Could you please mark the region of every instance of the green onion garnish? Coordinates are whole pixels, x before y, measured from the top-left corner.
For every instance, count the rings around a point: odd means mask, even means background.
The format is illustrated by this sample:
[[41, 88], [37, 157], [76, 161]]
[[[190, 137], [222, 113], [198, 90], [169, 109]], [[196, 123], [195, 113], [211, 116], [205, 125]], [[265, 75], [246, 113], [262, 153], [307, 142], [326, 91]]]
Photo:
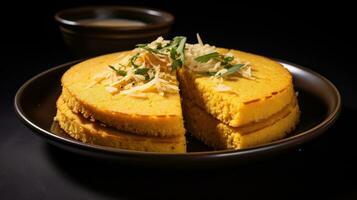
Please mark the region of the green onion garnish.
[[196, 61], [201, 63], [205, 63], [212, 59], [217, 58], [221, 55], [217, 52], [213, 52], [213, 53], [206, 54], [195, 58]]
[[126, 76], [127, 74], [127, 72], [123, 70], [117, 69], [114, 67], [110, 65], [108, 67], [115, 71], [118, 75], [122, 76]]

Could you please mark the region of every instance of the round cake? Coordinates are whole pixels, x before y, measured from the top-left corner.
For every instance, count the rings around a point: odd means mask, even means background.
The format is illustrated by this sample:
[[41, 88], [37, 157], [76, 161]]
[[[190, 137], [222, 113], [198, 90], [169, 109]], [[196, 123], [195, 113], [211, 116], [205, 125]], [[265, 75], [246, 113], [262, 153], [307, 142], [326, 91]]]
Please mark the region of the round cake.
[[158, 136], [175, 136], [184, 135], [185, 131], [183, 124], [183, 120], [179, 92], [166, 94], [163, 96], [156, 92], [146, 92], [145, 97], [130, 95], [112, 94], [106, 90], [106, 85], [95, 81], [104, 77], [112, 71], [108, 66], [116, 66], [133, 53], [129, 52], [119, 52], [90, 59], [74, 66], [67, 71], [63, 76], [61, 81], [63, 89], [62, 91], [63, 99], [72, 110], [76, 113], [81, 113], [84, 117], [99, 121], [116, 128], [125, 131], [141, 135]]
[[205, 43], [198, 37], [198, 44], [188, 44], [185, 37], [179, 36], [169, 40], [165, 40], [161, 37], [151, 43], [138, 45], [136, 49], [101, 56], [84, 61], [70, 68], [62, 77], [62, 94], [58, 101], [56, 119], [62, 129], [74, 138], [89, 143], [142, 151], [171, 152], [186, 152], [185, 134], [186, 130], [207, 145], [216, 149], [240, 149], [260, 145], [283, 138], [294, 129], [299, 120], [300, 112], [291, 74], [280, 63], [268, 58], [240, 51], [214, 47]]

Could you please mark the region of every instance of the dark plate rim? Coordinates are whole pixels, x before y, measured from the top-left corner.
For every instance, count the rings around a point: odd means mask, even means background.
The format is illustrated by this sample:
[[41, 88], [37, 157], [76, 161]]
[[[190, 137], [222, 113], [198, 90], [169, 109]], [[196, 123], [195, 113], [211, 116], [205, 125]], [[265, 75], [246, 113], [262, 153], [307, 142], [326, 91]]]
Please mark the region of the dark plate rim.
[[122, 155], [139, 157], [140, 156], [172, 157], [183, 157], [187, 158], [194, 157], [206, 158], [234, 156], [261, 153], [272, 151], [285, 149], [293, 147], [303, 143], [316, 137], [322, 133], [335, 122], [341, 110], [341, 96], [338, 90], [333, 83], [323, 76], [317, 73], [312, 70], [293, 63], [278, 59], [273, 59], [282, 64], [286, 64], [302, 70], [314, 75], [322, 80], [331, 87], [336, 97], [336, 103], [333, 109], [327, 117], [322, 122], [307, 130], [292, 136], [266, 144], [239, 150], [218, 150], [197, 152], [177, 153], [169, 153], [145, 152], [121, 149], [97, 145], [88, 144], [78, 141], [61, 137], [34, 124], [24, 113], [20, 103], [20, 98], [22, 94], [31, 83], [41, 77], [51, 72], [64, 67], [68, 67], [81, 61], [81, 60], [72, 61], [44, 71], [36, 75], [24, 83], [18, 90], [14, 99], [14, 105], [15, 111], [18, 117], [23, 123], [37, 134], [46, 138], [53, 142], [69, 145], [73, 147], [102, 153], [120, 156]]

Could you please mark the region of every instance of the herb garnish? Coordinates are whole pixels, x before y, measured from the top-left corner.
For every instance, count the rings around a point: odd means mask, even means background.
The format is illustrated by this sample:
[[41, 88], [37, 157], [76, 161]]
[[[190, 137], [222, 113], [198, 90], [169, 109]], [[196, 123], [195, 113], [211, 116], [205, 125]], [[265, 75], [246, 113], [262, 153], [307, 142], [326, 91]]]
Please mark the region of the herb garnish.
[[[214, 59], [222, 63], [223, 66], [228, 65], [230, 65], [230, 61], [231, 63], [234, 59], [234, 57], [232, 56], [225, 56], [216, 52], [211, 52], [213, 53], [206, 54], [195, 58], [196, 61], [201, 63], [205, 63], [212, 59]], [[229, 68], [232, 66], [228, 66], [224, 68]]]
[[216, 75], [217, 72], [212, 72], [206, 71], [208, 72], [197, 72], [200, 74], [204, 76], [212, 76]]
[[233, 74], [240, 70], [245, 64], [234, 64], [236, 65], [231, 65], [233, 66], [228, 69], [227, 70], [227, 71], [221, 74], [217, 74], [216, 76], [218, 77], [222, 77]]
[[139, 55], [139, 53], [136, 54], [130, 58], [130, 62], [131, 66], [135, 67], [133, 68], [138, 68], [139, 66], [135, 64], [135, 62], [137, 59]]
[[224, 57], [222, 62], [225, 63], [226, 63], [230, 62], [234, 60], [234, 57], [232, 56], [226, 56], [228, 57]]
[[165, 54], [161, 52], [157, 49], [155, 49], [148, 47], [148, 44], [140, 44], [136, 45], [138, 48], [141, 48], [146, 50], [152, 53], [163, 55], [165, 55]]
[[[141, 48], [151, 53], [155, 54], [166, 55], [170, 58], [172, 63], [171, 66], [172, 70], [176, 70], [184, 65], [185, 59], [185, 54], [184, 52], [187, 38], [183, 36], [176, 36], [169, 42], [163, 46], [162, 43], [156, 43], [155, 48], [149, 47], [149, 44], [141, 44], [135, 45], [139, 48]], [[212, 59], [217, 61], [221, 63], [221, 66], [227, 70], [223, 73], [217, 72], [206, 72], [200, 73], [203, 75], [219, 77], [224, 77], [235, 73], [241, 69], [245, 64], [233, 64], [234, 56], [229, 56], [223, 55], [218, 52], [213, 52], [207, 54], [196, 57], [195, 60], [200, 63], [206, 63]], [[136, 69], [134, 72], [136, 74], [145, 76], [146, 80], [150, 79], [150, 76], [148, 74], [149, 68], [141, 68], [134, 62], [139, 58], [140, 52], [131, 57], [129, 61], [129, 65]], [[116, 73], [123, 76], [127, 75], [125, 71], [118, 69], [113, 68], [115, 67], [110, 66]]]
[[179, 54], [180, 55], [179, 58], [181, 60], [181, 64], [180, 68], [183, 64], [184, 66], [184, 60], [185, 60], [184, 56], [184, 52], [186, 40], [186, 37], [179, 37], [180, 40], [179, 45], [177, 48], [177, 51]]
[[[172, 72], [184, 66], [188, 68], [191, 71], [204, 76], [211, 76], [211, 78], [222, 78], [233, 74], [239, 73], [244, 77], [251, 77], [251, 67], [246, 64], [239, 63], [239, 59], [236, 60], [234, 56], [228, 52], [229, 53], [220, 53], [220, 51], [213, 46], [203, 44], [198, 35], [199, 45], [191, 44], [186, 44], [187, 37], [182, 36], [178, 36], [170, 40], [164, 40], [161, 36], [153, 42], [146, 44], [140, 44], [136, 45], [137, 49], [135, 50], [136, 54], [133, 53], [125, 65], [119, 63], [118, 66], [114, 67], [110, 65], [109, 66], [116, 74], [124, 77], [110, 77], [112, 82], [125, 79], [125, 81], [119, 81], [114, 84], [117, 90], [119, 86], [124, 91], [120, 91], [121, 94], [128, 94], [142, 92], [149, 88], [156, 88], [160, 95], [164, 95], [164, 92], [178, 92], [179, 89], [177, 85], [166, 80], [168, 78], [165, 74], [169, 69]], [[154, 57], [160, 62], [156, 64], [150, 59]], [[115, 93], [114, 88], [109, 88], [107, 92]], [[220, 88], [221, 91], [227, 91], [227, 85], [224, 89]], [[185, 56], [190, 56], [188, 60], [185, 61]], [[238, 71], [247, 66], [243, 71]], [[196, 57], [190, 57], [193, 55], [199, 55]], [[187, 54], [185, 54], [185, 50], [187, 50]], [[207, 52], [205, 54], [201, 52]]]
[[108, 67], [115, 71], [118, 75], [122, 76], [126, 76], [127, 74], [127, 72], [123, 70], [117, 69], [114, 67], [110, 65]]
[[221, 55], [217, 52], [213, 52], [213, 53], [206, 54], [195, 58], [196, 61], [201, 63], [205, 63], [214, 58], [217, 58]]
[[237, 64], [233, 65], [231, 62], [235, 59], [234, 58], [233, 56], [226, 56], [221, 54], [217, 52], [213, 52], [195, 58], [196, 61], [201, 63], [205, 63], [212, 59], [221, 62], [221, 66], [226, 69], [228, 70], [221, 74], [220, 72], [207, 72], [203, 74], [210, 76], [222, 77], [233, 74], [240, 70], [245, 64]]
[[139, 68], [137, 69], [136, 69], [134, 73], [136, 74], [143, 75], [147, 74], [147, 73], [149, 70], [149, 68]]
[[156, 49], [158, 49], [159, 50], [163, 48], [161, 43], [157, 43]]
[[172, 60], [172, 70], [175, 70], [183, 66], [184, 64], [185, 57], [184, 56], [184, 52], [186, 41], [186, 37], [180, 36], [178, 36], [174, 38], [170, 44], [166, 47], [164, 48], [171, 48], [170, 51], [170, 57]]

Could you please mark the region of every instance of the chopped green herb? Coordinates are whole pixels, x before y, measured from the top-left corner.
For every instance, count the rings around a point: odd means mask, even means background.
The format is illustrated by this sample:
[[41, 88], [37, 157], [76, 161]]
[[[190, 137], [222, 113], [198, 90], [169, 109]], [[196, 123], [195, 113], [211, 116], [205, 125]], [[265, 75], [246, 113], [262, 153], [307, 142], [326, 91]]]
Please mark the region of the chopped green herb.
[[120, 66], [126, 68], [126, 66], [120, 63], [119, 64]]
[[203, 73], [198, 73], [205, 76], [213, 76], [218, 72], [201, 72]]
[[147, 73], [149, 70], [149, 68], [139, 68], [137, 69], [136, 69], [134, 73], [136, 74], [143, 75], [147, 74]]
[[232, 56], [226, 56], [228, 57], [224, 57], [223, 60], [224, 63], [228, 63], [234, 60], [234, 57]]
[[159, 50], [163, 48], [161, 43], [157, 43], [156, 49], [158, 49]]
[[174, 46], [178, 46], [180, 42], [184, 37], [182, 36], [177, 36], [172, 39], [172, 44], [170, 45]]
[[172, 65], [172, 69], [175, 70], [181, 67], [182, 65], [182, 61], [178, 59], [179, 60], [173, 60]]
[[219, 74], [216, 76], [221, 77], [222, 77], [233, 74], [240, 70], [245, 64], [237, 64], [235, 65], [234, 65], [228, 69], [225, 73]]
[[218, 52], [214, 52], [212, 53], [206, 54], [195, 58], [196, 61], [201, 63], [205, 63], [212, 59], [217, 58], [219, 58], [220, 54]]
[[[159, 54], [165, 55], [158, 50], [159, 49], [155, 49], [148, 47], [148, 44], [137, 44], [136, 47], [144, 49], [152, 53]], [[161, 45], [160, 42], [159, 44]]]
[[229, 62], [231, 62], [235, 59], [234, 58], [233, 56], [229, 56], [225, 57], [225, 56], [220, 54], [219, 56], [212, 58], [214, 59], [220, 62], [221, 62], [221, 64], [224, 68], [228, 69], [232, 67], [233, 65]]
[[228, 69], [232, 67], [234, 65], [227, 63], [229, 64], [224, 64], [226, 65], [222, 64], [225, 69]]
[[164, 49], [177, 48], [182, 40], [185, 39], [186, 41], [186, 37], [182, 36], [177, 36], [173, 38], [168, 45], [165, 46]]
[[183, 64], [184, 65], [185, 58], [184, 56], [184, 52], [186, 41], [186, 37], [181, 37], [183, 36], [179, 37], [181, 39], [179, 43], [179, 46], [177, 47], [177, 51], [180, 55], [181, 64], [180, 68]]
[[233, 56], [229, 56], [225, 57], [224, 55], [220, 55], [219, 57], [215, 58], [214, 59], [220, 62], [221, 62], [221, 63], [224, 68], [228, 69], [232, 67], [232, 64], [229, 63], [234, 60], [234, 57]]
[[161, 52], [157, 49], [155, 49], [151, 48], [144, 44], [140, 44], [136, 46], [143, 49], [144, 49], [152, 53], [156, 54], [165, 55], [165, 54]]
[[110, 68], [115, 71], [118, 75], [125, 76], [126, 76], [127, 72], [126, 74], [126, 71], [118, 69], [117, 69], [114, 67], [110, 65], [109, 64], [109, 68]]
[[136, 54], [130, 58], [130, 62], [131, 66], [135, 67], [133, 68], [138, 68], [139, 66], [135, 64], [135, 62], [137, 59], [139, 55], [139, 53]]
[[171, 48], [170, 53], [171, 60], [172, 59], [174, 59], [175, 60], [177, 56], [177, 52], [175, 48]]
[[186, 37], [181, 36], [177, 36], [165, 47], [163, 48], [170, 51], [170, 57], [172, 60], [172, 69], [175, 70], [181, 67], [184, 63], [184, 52], [186, 40]]

